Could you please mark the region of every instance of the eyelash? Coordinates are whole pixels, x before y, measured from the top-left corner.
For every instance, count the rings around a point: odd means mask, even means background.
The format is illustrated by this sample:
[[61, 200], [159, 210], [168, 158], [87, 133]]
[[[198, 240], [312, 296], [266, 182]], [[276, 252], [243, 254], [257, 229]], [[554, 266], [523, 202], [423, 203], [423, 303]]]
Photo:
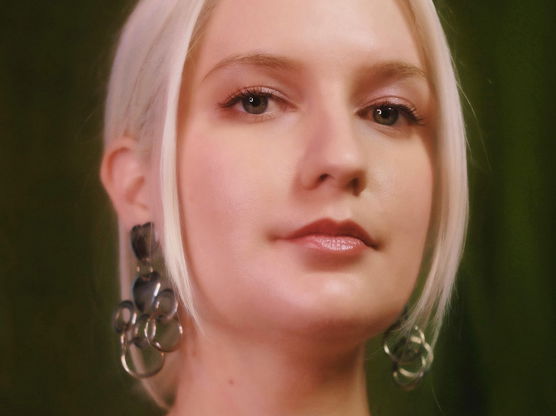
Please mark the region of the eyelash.
[[396, 110], [405, 117], [407, 121], [411, 124], [422, 126], [425, 124], [425, 119], [419, 114], [417, 110], [414, 106], [410, 105], [403, 104], [396, 101], [384, 100], [367, 107], [362, 110], [358, 111], [358, 114], [361, 115], [367, 114], [377, 109], [384, 108], [392, 108]]
[[[228, 109], [232, 107], [243, 100], [254, 96], [258, 97], [262, 97], [275, 101], [283, 107], [286, 101], [270, 89], [263, 87], [248, 87], [235, 92], [228, 96], [223, 102], [219, 103], [219, 107], [223, 109]], [[420, 116], [415, 106], [407, 105], [389, 100], [384, 100], [373, 104], [357, 112], [358, 115], [362, 116], [380, 108], [393, 108], [405, 117], [410, 124], [424, 126], [424, 118]], [[258, 115], [245, 112], [245, 116], [250, 116], [258, 120], [264, 119], [266, 113]]]
[[[248, 87], [235, 92], [230, 95], [222, 102], [218, 104], [220, 108], [226, 109], [232, 107], [243, 100], [254, 96], [259, 97], [263, 97], [277, 102], [279, 105], [284, 106], [286, 105], [286, 100], [282, 98], [272, 90], [268, 88], [264, 87]], [[264, 115], [258, 115], [247, 113], [244, 114], [256, 117], [258, 119], [264, 118]]]

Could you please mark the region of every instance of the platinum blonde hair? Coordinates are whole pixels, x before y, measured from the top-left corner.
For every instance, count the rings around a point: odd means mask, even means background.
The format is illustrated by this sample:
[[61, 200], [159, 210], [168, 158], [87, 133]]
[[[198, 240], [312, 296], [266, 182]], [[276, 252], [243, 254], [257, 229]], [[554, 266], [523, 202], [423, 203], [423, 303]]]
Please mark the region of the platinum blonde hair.
[[[158, 168], [158, 213], [155, 219], [169, 277], [192, 321], [198, 324], [199, 320], [195, 305], [192, 286], [184, 253], [178, 194], [176, 156], [178, 113], [182, 80], [187, 57], [204, 21], [217, 0], [140, 0], [125, 25], [119, 40], [110, 78], [106, 103], [104, 138], [106, 145], [112, 140], [125, 135], [135, 139], [144, 155]], [[423, 285], [401, 331], [407, 331], [415, 324], [431, 328], [434, 345], [449, 302], [463, 248], [468, 218], [468, 195], [465, 132], [457, 81], [447, 41], [432, 0], [399, 0], [406, 10], [422, 45], [430, 81], [435, 93], [438, 110], [435, 157], [436, 175], [435, 199], [426, 253], [422, 269]], [[130, 296], [132, 258], [130, 254], [127, 230], [120, 225], [120, 278], [122, 294], [126, 297]], [[157, 403], [165, 408], [165, 399], [175, 380], [168, 374], [163, 373], [154, 380], [143, 382], [146, 388]], [[174, 366], [166, 364], [165, 371]]]

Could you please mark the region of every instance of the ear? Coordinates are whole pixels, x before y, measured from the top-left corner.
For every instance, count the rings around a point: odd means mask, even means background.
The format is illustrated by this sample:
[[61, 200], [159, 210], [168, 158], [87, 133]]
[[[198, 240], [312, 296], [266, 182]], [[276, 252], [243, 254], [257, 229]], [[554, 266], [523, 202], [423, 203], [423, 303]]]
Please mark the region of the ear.
[[148, 177], [149, 169], [145, 160], [138, 150], [138, 143], [130, 137], [123, 136], [110, 143], [104, 153], [100, 170], [101, 181], [110, 197], [119, 219], [126, 229], [131, 229], [134, 225], [143, 224], [152, 220], [152, 211], [150, 190]]

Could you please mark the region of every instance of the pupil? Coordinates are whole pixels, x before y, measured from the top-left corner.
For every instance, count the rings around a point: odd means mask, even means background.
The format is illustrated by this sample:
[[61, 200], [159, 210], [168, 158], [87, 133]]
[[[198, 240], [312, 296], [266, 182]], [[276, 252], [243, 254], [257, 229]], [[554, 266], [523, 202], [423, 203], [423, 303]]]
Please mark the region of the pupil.
[[268, 105], [268, 98], [263, 96], [250, 95], [247, 99], [243, 101], [243, 106], [246, 112], [253, 114], [259, 114], [263, 113], [266, 109]]
[[399, 114], [397, 110], [393, 107], [383, 106], [375, 109], [374, 114], [374, 119], [377, 123], [385, 125], [392, 125], [398, 120]]

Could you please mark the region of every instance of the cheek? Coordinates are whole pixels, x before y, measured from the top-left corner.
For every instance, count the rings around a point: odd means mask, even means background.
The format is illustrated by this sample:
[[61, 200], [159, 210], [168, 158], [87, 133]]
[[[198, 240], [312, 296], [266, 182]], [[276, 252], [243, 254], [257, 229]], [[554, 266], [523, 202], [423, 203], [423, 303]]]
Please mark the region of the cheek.
[[253, 260], [253, 255], [264, 243], [264, 234], [255, 232], [261, 228], [265, 214], [272, 208], [273, 196], [271, 177], [260, 158], [251, 157], [255, 152], [236, 137], [196, 134], [190, 134], [183, 141], [180, 152], [179, 175], [180, 204], [183, 223], [182, 233], [185, 237], [187, 258], [201, 307], [206, 319], [224, 320], [221, 315], [227, 311], [239, 309], [237, 304], [249, 289], [244, 281], [236, 276], [248, 276], [248, 266]]
[[182, 202], [181, 207], [187, 207], [184, 213], [186, 218], [191, 218], [191, 227], [200, 222], [211, 225], [216, 228], [231, 220], [231, 216], [223, 216], [221, 212], [226, 210], [240, 211], [245, 209], [249, 194], [246, 188], [246, 184], [233, 166], [238, 165], [242, 161], [235, 160], [216, 146], [212, 145], [210, 139], [200, 136], [188, 138], [187, 143], [183, 146], [182, 157], [180, 161], [180, 187]]
[[[217, 139], [201, 135], [193, 135], [183, 147], [180, 163], [180, 177], [181, 207], [189, 227], [188, 234], [195, 238], [208, 234], [217, 241], [242, 239], [242, 233], [247, 233], [246, 222], [256, 222], [261, 213], [263, 206], [272, 196], [269, 187], [262, 182], [265, 176], [256, 160], [250, 157], [254, 153], [240, 142], [229, 137]], [[232, 147], [229, 143], [235, 143]]]
[[385, 249], [390, 255], [391, 264], [394, 270], [394, 275], [399, 277], [399, 283], [408, 288], [408, 297], [411, 288], [413, 288], [422, 260], [431, 214], [432, 198], [434, 185], [433, 166], [430, 153], [421, 143], [417, 142], [405, 152], [401, 153], [396, 163], [397, 168], [393, 171], [390, 177], [392, 183], [387, 187], [389, 191], [383, 208], [389, 211], [388, 215], [390, 232]]
[[412, 236], [419, 240], [417, 237], [425, 233], [428, 227], [431, 208], [433, 185], [433, 171], [427, 154], [423, 152], [414, 152], [415, 156], [403, 162], [404, 169], [396, 174], [395, 178], [396, 186], [392, 187], [392, 207], [393, 217], [397, 224], [398, 232]]

